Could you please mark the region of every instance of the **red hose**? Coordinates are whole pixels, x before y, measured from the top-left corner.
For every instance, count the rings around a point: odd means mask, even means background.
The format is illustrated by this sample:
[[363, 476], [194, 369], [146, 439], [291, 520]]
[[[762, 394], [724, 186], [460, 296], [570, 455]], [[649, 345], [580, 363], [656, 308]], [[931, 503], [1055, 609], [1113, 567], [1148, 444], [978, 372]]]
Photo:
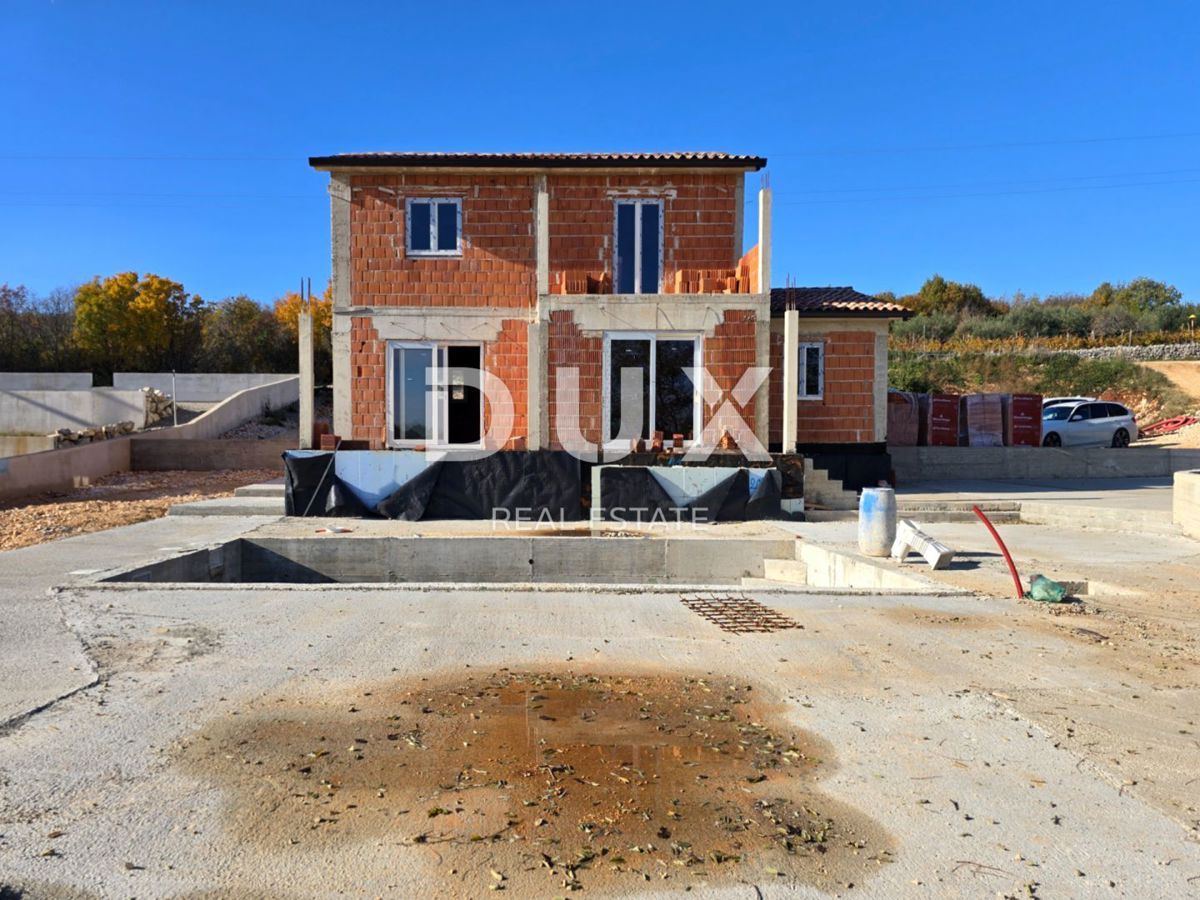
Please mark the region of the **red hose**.
[[1016, 598], [1021, 600], [1024, 596], [1024, 591], [1018, 573], [1007, 548], [992, 524], [981, 510], [978, 505], [973, 505], [972, 510], [983, 523], [999, 546], [1011, 574], [1016, 592]]

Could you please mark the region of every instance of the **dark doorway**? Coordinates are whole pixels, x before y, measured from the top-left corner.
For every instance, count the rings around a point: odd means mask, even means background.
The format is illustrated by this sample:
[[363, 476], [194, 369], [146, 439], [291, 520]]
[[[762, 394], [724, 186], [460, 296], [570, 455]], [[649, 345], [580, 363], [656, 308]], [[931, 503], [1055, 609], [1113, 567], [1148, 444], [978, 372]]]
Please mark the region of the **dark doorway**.
[[448, 444], [478, 444], [482, 437], [481, 372], [481, 348], [477, 346], [447, 346], [446, 351], [446, 388], [447, 440]]

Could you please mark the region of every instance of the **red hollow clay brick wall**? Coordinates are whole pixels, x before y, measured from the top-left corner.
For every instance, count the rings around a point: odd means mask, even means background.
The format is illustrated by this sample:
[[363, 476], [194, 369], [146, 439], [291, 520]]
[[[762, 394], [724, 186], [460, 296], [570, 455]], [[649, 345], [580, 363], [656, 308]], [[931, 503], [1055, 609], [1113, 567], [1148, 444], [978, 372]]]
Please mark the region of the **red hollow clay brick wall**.
[[[548, 405], [551, 449], [563, 449], [558, 429], [560, 425], [570, 434], [581, 433], [588, 442], [598, 444], [602, 438], [603, 397], [602, 392], [603, 362], [603, 339], [599, 336], [583, 336], [575, 323], [571, 311], [553, 311], [550, 315], [548, 334]], [[578, 369], [580, 402], [577, 417], [572, 410], [559, 410], [556, 398], [557, 386], [557, 370], [561, 367]]]
[[[504, 320], [497, 340], [484, 345], [484, 371], [500, 378], [506, 385], [511, 393], [514, 411], [513, 431], [506, 445], [508, 449], [519, 446], [528, 433], [527, 353], [528, 323], [523, 320]], [[484, 420], [486, 429], [491, 423], [491, 405], [485, 401]]]
[[640, 175], [615, 173], [550, 176], [548, 180], [549, 200], [550, 270], [613, 271], [614, 200], [621, 197], [663, 198], [664, 254], [664, 279], [673, 278], [675, 269], [725, 269], [735, 264], [737, 186], [744, 176], [740, 173], [717, 173]]
[[825, 341], [824, 386], [823, 400], [799, 400], [798, 405], [798, 442], [803, 443], [872, 442], [874, 430], [874, 408], [873, 403], [875, 335], [868, 331], [829, 332], [823, 335], [804, 335], [801, 321], [800, 342]]
[[386, 444], [386, 343], [380, 339], [369, 317], [354, 317], [351, 321], [350, 345], [351, 349], [351, 380], [350, 384], [352, 439], [370, 441], [371, 449], [382, 449]]
[[[737, 412], [737, 403], [729, 394], [747, 369], [756, 365], [756, 318], [754, 312], [749, 310], [725, 310], [723, 316], [723, 321], [716, 326], [713, 335], [705, 338], [703, 344], [704, 365], [724, 393], [722, 403], [726, 402]], [[715, 442], [726, 429], [732, 432], [731, 423], [736, 424], [736, 418], [726, 419], [726, 415], [718, 417], [713, 434]], [[754, 427], [754, 410], [755, 402], [752, 398], [740, 411], [740, 415], [751, 431]], [[706, 403], [704, 409], [705, 425], [712, 419], [716, 409]]]
[[[416, 174], [354, 175], [351, 182], [351, 297], [354, 306], [531, 307], [536, 300], [533, 178], [527, 175]], [[405, 199], [411, 197], [462, 198], [462, 257], [407, 257], [405, 250]]]

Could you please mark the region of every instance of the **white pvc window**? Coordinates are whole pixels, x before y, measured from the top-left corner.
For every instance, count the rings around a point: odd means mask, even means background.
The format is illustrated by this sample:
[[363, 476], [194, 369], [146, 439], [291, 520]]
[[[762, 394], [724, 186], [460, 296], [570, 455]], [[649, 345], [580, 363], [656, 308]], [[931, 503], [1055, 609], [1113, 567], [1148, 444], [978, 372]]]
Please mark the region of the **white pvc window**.
[[452, 256], [461, 255], [462, 214], [462, 201], [458, 198], [408, 198], [406, 202], [405, 221], [406, 251], [409, 256]]
[[816, 400], [823, 399], [824, 375], [824, 343], [801, 343], [798, 347], [798, 399]]
[[615, 201], [614, 230], [614, 292], [620, 294], [657, 293], [661, 292], [663, 244], [663, 204], [661, 200], [636, 199], [624, 199]]
[[442, 344], [431, 342], [389, 342], [387, 391], [388, 443], [394, 447], [425, 445], [438, 446], [480, 446], [483, 433], [482, 368], [483, 349], [481, 344]]

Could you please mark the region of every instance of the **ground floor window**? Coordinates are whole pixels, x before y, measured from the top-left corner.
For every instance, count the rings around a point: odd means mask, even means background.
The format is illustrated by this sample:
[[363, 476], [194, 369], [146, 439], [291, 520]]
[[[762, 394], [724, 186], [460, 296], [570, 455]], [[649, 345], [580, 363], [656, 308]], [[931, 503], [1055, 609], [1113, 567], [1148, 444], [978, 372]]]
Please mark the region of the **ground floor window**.
[[605, 441], [613, 441], [621, 432], [622, 410], [622, 369], [632, 369], [639, 372], [642, 410], [640, 431], [636, 436], [648, 441], [654, 431], [662, 431], [665, 441], [671, 442], [674, 434], [682, 434], [684, 441], [693, 441], [701, 421], [701, 396], [688, 371], [698, 371], [701, 365], [701, 342], [699, 336], [648, 332], [612, 332], [605, 335], [604, 367]]
[[814, 342], [799, 344], [798, 363], [799, 367], [798, 380], [798, 399], [823, 399], [824, 361], [824, 343]]
[[481, 388], [482, 346], [475, 344], [444, 344], [420, 342], [394, 342], [389, 344], [388, 363], [388, 407], [390, 443], [394, 446], [410, 446], [418, 444], [449, 445], [478, 445], [483, 434], [483, 412]]

